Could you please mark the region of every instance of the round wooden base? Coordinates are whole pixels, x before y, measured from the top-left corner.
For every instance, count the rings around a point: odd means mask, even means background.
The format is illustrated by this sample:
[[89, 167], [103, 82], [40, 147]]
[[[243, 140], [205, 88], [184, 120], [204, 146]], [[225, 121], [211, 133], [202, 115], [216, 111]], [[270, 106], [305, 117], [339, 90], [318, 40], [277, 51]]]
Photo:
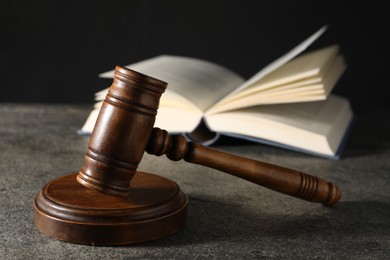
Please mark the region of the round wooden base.
[[176, 183], [168, 179], [148, 173], [137, 172], [131, 182], [131, 192], [127, 198], [109, 195], [90, 189], [86, 188], [77, 182], [75, 173], [57, 178], [46, 184], [35, 198], [34, 205], [35, 209], [34, 220], [36, 227], [43, 233], [57, 239], [73, 243], [92, 245], [120, 245], [136, 243], [158, 239], [178, 231], [184, 226], [186, 219], [187, 198]]

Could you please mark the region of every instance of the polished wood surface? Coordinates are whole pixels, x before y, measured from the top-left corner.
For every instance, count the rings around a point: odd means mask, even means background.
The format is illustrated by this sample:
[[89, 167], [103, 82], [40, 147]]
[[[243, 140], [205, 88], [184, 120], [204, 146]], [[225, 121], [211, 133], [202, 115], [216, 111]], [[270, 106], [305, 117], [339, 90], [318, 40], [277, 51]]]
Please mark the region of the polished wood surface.
[[151, 132], [154, 124], [161, 95], [166, 89], [167, 83], [119, 66], [117, 66], [115, 72], [113, 82], [103, 103], [96, 123], [89, 144], [88, 149], [85, 155], [85, 162], [77, 177], [78, 181], [85, 186], [102, 192], [126, 197], [130, 189], [130, 182], [135, 173], [143, 155]]
[[79, 172], [57, 178], [45, 185], [35, 199], [35, 224], [40, 231], [49, 236], [70, 242], [92, 245], [120, 245], [154, 240], [168, 235], [177, 231], [184, 226], [186, 220], [187, 198], [175, 182], [152, 174], [136, 172], [145, 150], [151, 154], [159, 155], [166, 154], [168, 158], [175, 161], [183, 159], [189, 162], [203, 165], [217, 169], [280, 192], [296, 197], [330, 206], [338, 202], [340, 198], [340, 190], [334, 185], [319, 178], [286, 168], [229, 154], [186, 141], [183, 136], [170, 136], [167, 131], [153, 127], [161, 95], [165, 91], [167, 83], [125, 68], [117, 66], [112, 84], [102, 106], [86, 152], [83, 166]]
[[175, 182], [156, 175], [141, 172], [137, 172], [131, 183], [131, 190], [127, 197], [108, 195], [85, 187], [77, 182], [75, 173], [57, 178], [45, 185], [35, 199], [34, 204], [35, 210], [34, 219], [36, 227], [43, 233], [57, 239], [79, 244], [96, 245], [120, 245], [136, 243], [158, 239], [178, 231], [185, 225], [186, 215], [187, 199]]
[[177, 231], [185, 225], [187, 208], [187, 198], [176, 183], [165, 178], [152, 174], [136, 172], [143, 155], [153, 127], [161, 95], [166, 87], [166, 83], [131, 70], [117, 66], [115, 72], [113, 82], [105, 99], [99, 115], [86, 152], [82, 169], [77, 173], [57, 178], [45, 185], [34, 201], [35, 212], [34, 216], [35, 224], [41, 232], [54, 238], [70, 242], [91, 245], [119, 245], [137, 243], [161, 238]]
[[189, 142], [182, 136], [175, 136], [171, 137], [167, 131], [158, 128], [154, 128], [146, 150], [148, 153], [160, 156], [166, 154], [169, 159], [176, 161], [183, 159], [188, 162], [204, 165], [236, 176], [279, 192], [309, 201], [321, 203], [327, 206], [335, 205], [340, 199], [341, 193], [337, 186], [320, 178], [313, 176], [291, 169], [226, 153], [195, 143]]

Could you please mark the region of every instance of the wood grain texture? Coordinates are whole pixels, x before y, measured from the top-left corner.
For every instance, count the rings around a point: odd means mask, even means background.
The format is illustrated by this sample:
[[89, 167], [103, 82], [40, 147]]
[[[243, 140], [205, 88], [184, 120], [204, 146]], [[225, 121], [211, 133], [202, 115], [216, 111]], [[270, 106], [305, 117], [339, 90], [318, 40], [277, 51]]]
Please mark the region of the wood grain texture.
[[34, 204], [35, 211], [34, 218], [35, 225], [43, 233], [54, 238], [74, 243], [90, 245], [120, 245], [136, 243], [158, 239], [178, 231], [185, 225], [186, 219], [187, 198], [174, 181], [155, 175], [141, 172], [137, 172], [132, 181], [131, 190], [126, 198], [118, 196], [108, 195], [85, 187], [77, 182], [75, 173], [57, 178], [45, 185], [35, 199]]
[[166, 87], [166, 83], [125, 68], [117, 66], [112, 84], [103, 104], [85, 155], [84, 165], [79, 172], [57, 178], [45, 185], [37, 196], [34, 203], [35, 211], [34, 217], [36, 227], [43, 233], [52, 237], [70, 242], [91, 245], [119, 245], [143, 242], [160, 238], [175, 232], [182, 228], [186, 221], [187, 199], [176, 183], [168, 179], [151, 174], [137, 172], [138, 165], [144, 153], [156, 116], [160, 98]]
[[284, 167], [250, 159], [226, 153], [195, 143], [189, 142], [182, 136], [175, 136], [171, 137], [167, 131], [158, 128], [154, 128], [146, 150], [149, 154], [161, 155], [166, 154], [169, 159], [176, 161], [183, 159], [188, 162], [202, 165], [216, 169], [244, 179], [276, 191], [309, 201], [323, 204], [329, 206], [336, 204], [340, 200], [341, 192], [337, 186], [322, 179], [291, 169]]
[[107, 193], [126, 197], [130, 191], [130, 182], [135, 173], [144, 153], [147, 142], [155, 121], [161, 95], [166, 89], [167, 83], [119, 66], [117, 66], [115, 72], [113, 82], [103, 103], [89, 143], [88, 149], [85, 155], [85, 162], [77, 178], [80, 183], [87, 187]]
[[170, 136], [167, 131], [153, 127], [161, 95], [165, 91], [166, 83], [131, 70], [117, 66], [112, 84], [102, 106], [86, 152], [83, 167], [79, 172], [57, 178], [45, 185], [36, 197], [34, 204], [35, 212], [34, 217], [36, 227], [46, 235], [69, 242], [92, 245], [119, 245], [143, 242], [160, 238], [175, 232], [184, 226], [186, 219], [187, 199], [177, 184], [170, 180], [151, 174], [137, 172], [137, 168], [145, 151], [151, 154], [160, 155], [166, 154], [169, 159], [176, 161], [183, 159], [189, 162], [206, 166], [223, 171], [279, 192], [310, 201], [322, 203], [329, 206], [338, 202], [341, 195], [340, 190], [336, 186], [321, 179], [295, 170], [226, 153], [187, 141], [183, 136]]

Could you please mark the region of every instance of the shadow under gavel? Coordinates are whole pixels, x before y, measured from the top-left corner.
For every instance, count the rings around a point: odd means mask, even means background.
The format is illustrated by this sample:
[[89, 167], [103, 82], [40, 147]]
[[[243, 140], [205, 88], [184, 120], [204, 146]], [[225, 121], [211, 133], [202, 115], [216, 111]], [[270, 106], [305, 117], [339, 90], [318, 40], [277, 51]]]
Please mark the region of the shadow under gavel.
[[116, 245], [134, 243], [156, 239], [177, 231], [184, 225], [186, 217], [187, 198], [175, 182], [153, 174], [137, 172], [137, 168], [145, 151], [158, 156], [166, 154], [168, 158], [175, 161], [183, 159], [188, 162], [207, 166], [230, 174], [279, 192], [309, 201], [331, 206], [339, 201], [341, 193], [337, 186], [320, 178], [305, 174], [295, 170], [230, 154], [187, 141], [183, 136], [170, 136], [168, 132], [157, 128], [153, 128], [161, 96], [168, 84], [159, 80], [122, 67], [116, 66], [113, 82], [103, 103], [88, 146], [83, 167], [79, 172], [58, 178], [48, 183], [37, 196], [35, 200], [35, 224], [41, 232], [58, 239], [76, 243], [100, 245]]

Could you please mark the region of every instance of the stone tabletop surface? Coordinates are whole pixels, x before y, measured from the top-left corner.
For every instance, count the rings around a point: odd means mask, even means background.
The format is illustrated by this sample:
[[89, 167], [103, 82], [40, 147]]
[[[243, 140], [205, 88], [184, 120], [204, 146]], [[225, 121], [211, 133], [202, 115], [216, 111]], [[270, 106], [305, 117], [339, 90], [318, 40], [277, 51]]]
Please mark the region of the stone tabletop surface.
[[0, 259], [177, 259], [255, 259], [264, 258], [287, 259], [390, 259], [390, 111], [376, 110], [358, 113], [356, 122], [341, 160], [325, 159], [272, 147], [223, 137], [214, 147], [224, 151], [304, 171], [338, 184], [342, 191], [342, 201], [331, 208], [286, 196], [218, 171], [180, 161], [172, 162], [165, 158], [145, 155], [139, 169], [143, 171], [155, 173], [176, 181], [189, 198], [188, 219], [185, 228], [175, 234], [159, 240], [140, 244], [117, 247], [102, 247], [79, 245], [55, 240], [40, 233], [35, 227], [33, 221], [33, 200], [44, 184], [55, 178], [79, 169], [90, 137], [77, 134], [92, 107], [79, 105], [10, 104], [0, 104]]

